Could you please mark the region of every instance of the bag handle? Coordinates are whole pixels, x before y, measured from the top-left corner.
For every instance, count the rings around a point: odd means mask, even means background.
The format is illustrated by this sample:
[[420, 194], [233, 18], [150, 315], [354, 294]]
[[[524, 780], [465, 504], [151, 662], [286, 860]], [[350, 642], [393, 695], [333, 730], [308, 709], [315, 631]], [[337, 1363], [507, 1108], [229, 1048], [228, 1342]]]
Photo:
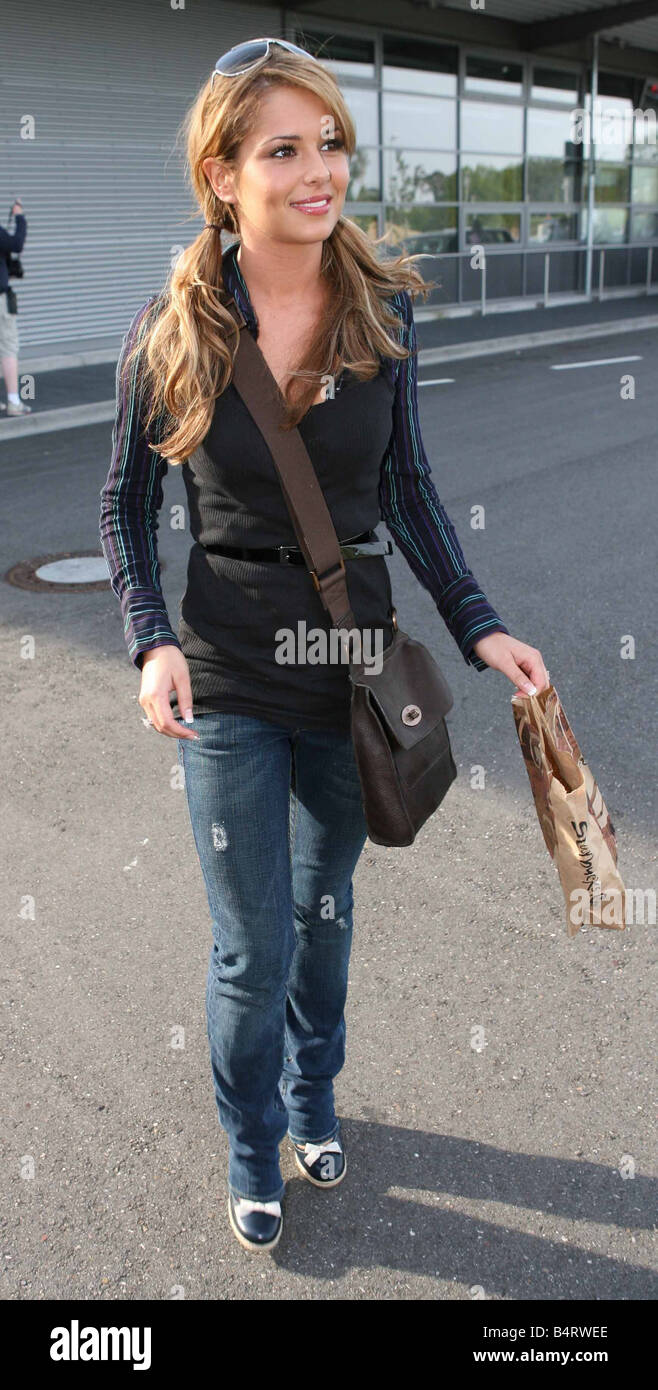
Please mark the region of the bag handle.
[[319, 596], [335, 627], [352, 629], [356, 627], [347, 587], [345, 566], [338, 537], [312, 462], [298, 428], [284, 430], [279, 426], [284, 417], [285, 402], [279, 387], [258, 345], [247, 328], [246, 322], [233, 297], [224, 292], [224, 302], [240, 330], [238, 349], [234, 359], [232, 381], [268, 445], [278, 472], [285, 500], [301, 550]]

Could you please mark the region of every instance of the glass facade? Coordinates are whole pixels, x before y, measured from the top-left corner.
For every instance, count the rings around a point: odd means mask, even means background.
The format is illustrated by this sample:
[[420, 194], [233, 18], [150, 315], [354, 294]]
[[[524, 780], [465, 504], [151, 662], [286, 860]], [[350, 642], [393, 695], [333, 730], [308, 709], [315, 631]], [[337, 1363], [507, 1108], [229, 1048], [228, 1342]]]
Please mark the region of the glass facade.
[[325, 62], [338, 78], [357, 128], [358, 148], [353, 156], [345, 212], [374, 238], [386, 234], [392, 254], [403, 249], [443, 259], [420, 266], [427, 278], [441, 280], [431, 302], [457, 302], [480, 297], [479, 277], [471, 268], [467, 249], [479, 243], [487, 247], [489, 294], [534, 294], [545, 281], [546, 250], [552, 250], [550, 273], [553, 290], [582, 290], [587, 233], [591, 138], [595, 143], [593, 243], [606, 251], [605, 282], [612, 287], [642, 280], [648, 256], [632, 245], [658, 242], [658, 92], [642, 77], [599, 71], [597, 106], [592, 114], [588, 64], [545, 60], [534, 54], [505, 55], [433, 39], [385, 31], [346, 33], [315, 20], [296, 25], [289, 34]]

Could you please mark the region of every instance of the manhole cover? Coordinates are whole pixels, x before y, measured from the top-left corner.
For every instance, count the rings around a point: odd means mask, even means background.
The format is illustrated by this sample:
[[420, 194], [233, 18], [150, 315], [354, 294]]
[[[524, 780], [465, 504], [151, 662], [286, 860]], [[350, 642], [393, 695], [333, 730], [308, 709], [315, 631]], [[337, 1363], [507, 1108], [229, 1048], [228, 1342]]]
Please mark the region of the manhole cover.
[[[94, 552], [68, 552], [38, 556], [18, 563], [3, 575], [5, 581], [17, 587], [33, 591], [52, 592], [71, 592], [106, 590], [111, 586], [105, 556]], [[166, 567], [160, 562], [161, 571]]]
[[35, 572], [38, 579], [44, 580], [56, 584], [87, 584], [100, 582], [108, 576], [107, 564], [104, 557], [92, 556], [77, 556], [70, 558], [57, 560], [40, 566]]

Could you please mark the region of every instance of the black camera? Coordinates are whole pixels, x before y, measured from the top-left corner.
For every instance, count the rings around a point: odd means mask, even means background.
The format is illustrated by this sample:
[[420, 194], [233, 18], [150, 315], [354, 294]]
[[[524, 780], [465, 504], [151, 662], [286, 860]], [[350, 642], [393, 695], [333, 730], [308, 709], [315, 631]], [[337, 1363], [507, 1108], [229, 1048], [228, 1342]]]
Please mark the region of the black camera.
[[[24, 278], [24, 272], [20, 258], [16, 255], [8, 254], [6, 258], [8, 276], [15, 278]], [[10, 219], [13, 215], [13, 207], [15, 202], [19, 202], [19, 199], [14, 199], [10, 212]]]

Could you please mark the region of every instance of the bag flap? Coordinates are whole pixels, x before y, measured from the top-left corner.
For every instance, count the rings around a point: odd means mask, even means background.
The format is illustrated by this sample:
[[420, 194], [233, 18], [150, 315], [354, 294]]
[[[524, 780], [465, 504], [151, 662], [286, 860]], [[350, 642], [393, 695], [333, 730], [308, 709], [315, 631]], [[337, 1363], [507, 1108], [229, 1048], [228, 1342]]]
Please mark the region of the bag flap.
[[367, 688], [391, 734], [401, 747], [409, 749], [425, 738], [451, 708], [454, 702], [451, 690], [439, 667], [425, 646], [398, 628], [390, 645], [382, 653], [382, 670], [375, 673], [363, 664], [350, 666], [350, 679], [354, 685]]

